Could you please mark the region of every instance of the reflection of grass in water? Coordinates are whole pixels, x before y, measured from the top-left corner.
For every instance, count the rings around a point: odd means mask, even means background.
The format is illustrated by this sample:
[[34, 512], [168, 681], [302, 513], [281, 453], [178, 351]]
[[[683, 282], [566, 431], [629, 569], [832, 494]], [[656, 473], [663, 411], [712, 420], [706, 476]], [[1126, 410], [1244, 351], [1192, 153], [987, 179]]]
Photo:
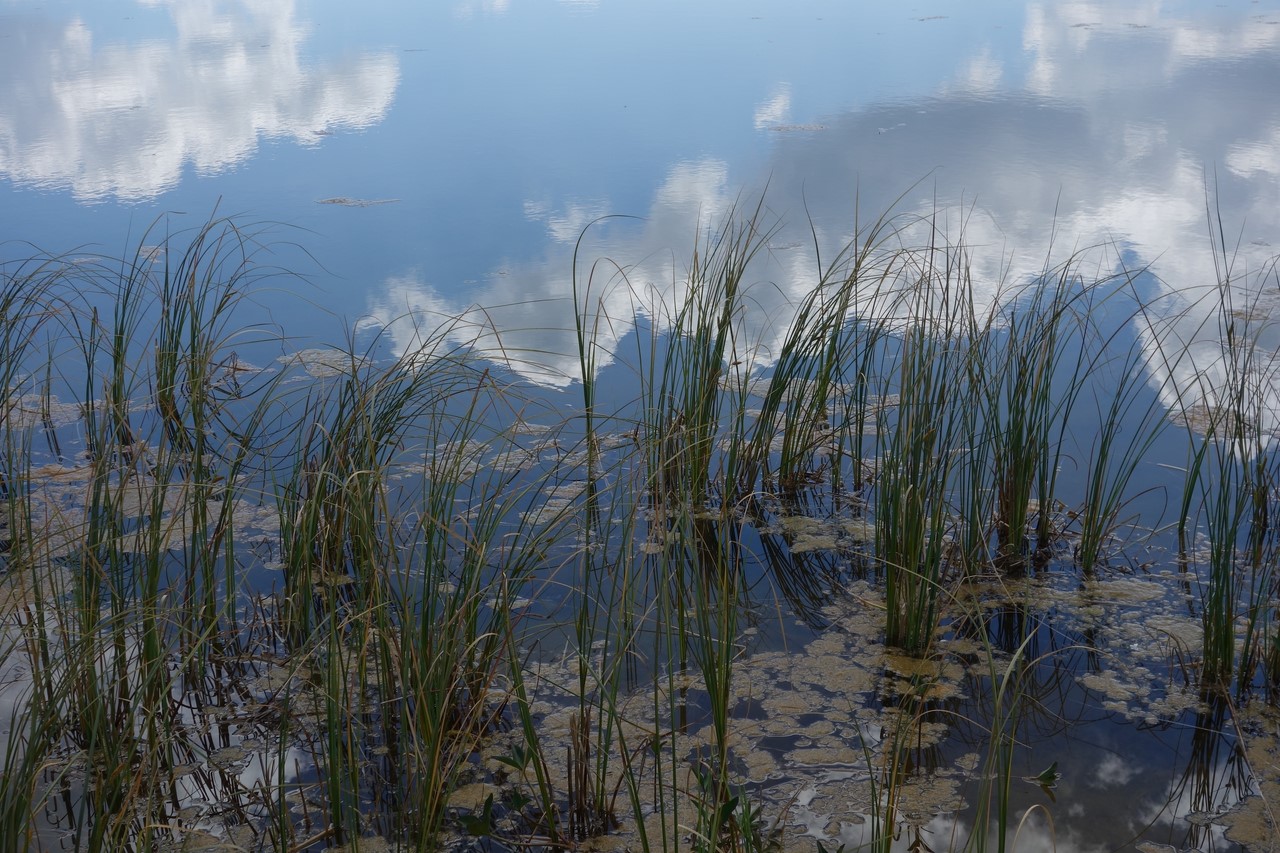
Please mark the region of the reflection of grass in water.
[[[215, 386], [223, 370], [212, 355], [228, 346], [225, 316], [233, 292], [252, 283], [253, 236], [214, 220], [192, 236], [187, 252], [177, 257], [141, 251], [112, 270], [105, 264], [58, 268], [51, 260], [41, 308], [50, 319], [39, 340], [69, 380], [79, 375], [86, 464], [60, 486], [73, 492], [66, 508], [52, 504], [49, 486], [32, 475], [30, 430], [5, 421], [5, 441], [23, 446], [23, 481], [10, 491], [8, 568], [29, 586], [31, 602], [8, 635], [19, 639], [31, 673], [28, 693], [17, 703], [6, 760], [5, 800], [26, 799], [33, 814], [60, 788], [79, 793], [67, 801], [66, 823], [83, 849], [119, 849], [136, 837], [140, 826], [163, 821], [182, 765], [203, 746], [184, 733], [194, 720], [186, 702], [209, 694], [183, 686], [218, 678], [217, 663], [237, 660], [236, 636], [224, 634], [237, 587], [226, 546], [234, 513], [243, 496], [240, 476], [253, 451], [253, 413], [241, 421], [246, 437], [229, 446], [218, 433], [226, 407], [235, 395]], [[38, 827], [7, 822], [5, 847], [16, 850]], [[11, 342], [1, 361], [22, 366], [22, 354]], [[160, 326], [147, 327], [147, 311], [161, 315]], [[43, 395], [47, 401], [55, 373], [49, 370]], [[4, 412], [13, 412], [14, 397], [5, 398]]]
[[[1255, 271], [1243, 270], [1210, 198], [1205, 196], [1216, 280], [1205, 284], [1191, 308], [1203, 310], [1204, 318], [1189, 334], [1156, 317], [1146, 319], [1152, 335], [1161, 338], [1163, 365], [1170, 374], [1189, 371], [1194, 379], [1177, 388], [1169, 417], [1186, 428], [1188, 449], [1184, 484], [1176, 520], [1180, 558], [1186, 567], [1203, 561], [1208, 576], [1199, 580], [1203, 631], [1202, 679], [1207, 688], [1247, 695], [1261, 667], [1274, 688], [1277, 641], [1272, 600], [1277, 546], [1274, 500], [1280, 481], [1280, 460], [1276, 450], [1277, 362], [1272, 341], [1274, 327], [1262, 305], [1279, 281], [1275, 258]], [[1189, 538], [1201, 529], [1207, 536], [1207, 548], [1193, 549]]]
[[[1017, 600], [1013, 575], [1055, 565], [1072, 545], [1085, 572], [1099, 570], [1157, 426], [1136, 373], [1139, 356], [1102, 311], [1128, 279], [1084, 281], [1078, 254], [981, 316], [973, 304], [966, 249], [929, 222], [881, 217], [827, 264], [773, 353], [744, 338], [753, 260], [771, 232], [762, 206], [700, 242], [675, 305], [635, 347], [639, 400], [615, 413], [600, 408], [597, 341], [606, 322], [600, 287], [630, 287], [626, 269], [602, 264], [575, 282], [584, 415], [534, 438], [522, 425], [531, 403], [447, 344], [450, 329], [419, 336], [424, 349], [383, 365], [355, 348], [307, 353], [273, 371], [249, 372], [234, 350], [248, 347], [235, 311], [255, 280], [259, 234], [219, 221], [113, 266], [35, 262], [6, 275], [0, 303], [5, 564], [25, 603], [8, 630], [7, 666], [28, 665], [31, 680], [15, 701], [0, 789], [4, 849], [48, 846], [26, 817], [55, 802], [77, 849], [143, 848], [210, 829], [215, 817], [182, 810], [198, 794], [226, 809], [217, 819], [277, 851], [349, 844], [372, 832], [430, 849], [453, 830], [568, 846], [627, 825], [643, 849], [770, 849], [786, 840], [786, 820], [813, 804], [770, 800], [763, 787], [771, 775], [837, 756], [861, 786], [872, 846], [887, 850], [931, 778], [949, 779], [940, 744], [962, 721], [950, 659], [985, 662], [988, 705], [963, 705], [989, 737], [971, 846], [1017, 831], [1009, 794], [1021, 721], [1054, 694], [1028, 674], [1046, 628]], [[1270, 451], [1248, 366], [1232, 380], [1235, 445], [1212, 443], [1227, 421], [1196, 443], [1182, 517], [1202, 488], [1211, 570], [1203, 607], [1205, 685], [1248, 684], [1275, 635], [1266, 598], [1273, 554]], [[791, 690], [765, 690], [761, 679], [783, 679], [784, 657], [747, 653], [773, 607], [831, 627], [810, 649], [826, 667], [786, 670]], [[54, 386], [74, 386], [85, 458], [56, 473], [38, 464], [37, 437], [58, 452]], [[909, 657], [886, 658], [880, 672], [853, 658], [886, 640]], [[817, 712], [799, 681], [808, 677], [852, 724]], [[1193, 638], [1166, 644], [1191, 679]], [[1085, 476], [1074, 495], [1057, 473], [1073, 457]], [[998, 609], [973, 591], [1008, 580]], [[780, 757], [752, 747], [759, 736], [790, 745]], [[246, 518], [252, 504], [277, 517], [278, 530]], [[1099, 422], [1081, 428], [1089, 394], [1099, 397]], [[567, 603], [559, 614], [537, 610], [538, 594]], [[231, 760], [256, 747], [256, 776]], [[822, 651], [841, 630], [862, 639]], [[827, 608], [852, 595], [860, 615]], [[568, 642], [563, 671], [545, 665]], [[1234, 619], [1249, 626], [1237, 653]], [[1100, 660], [1082, 629], [1081, 654]], [[927, 808], [957, 809], [952, 793]]]

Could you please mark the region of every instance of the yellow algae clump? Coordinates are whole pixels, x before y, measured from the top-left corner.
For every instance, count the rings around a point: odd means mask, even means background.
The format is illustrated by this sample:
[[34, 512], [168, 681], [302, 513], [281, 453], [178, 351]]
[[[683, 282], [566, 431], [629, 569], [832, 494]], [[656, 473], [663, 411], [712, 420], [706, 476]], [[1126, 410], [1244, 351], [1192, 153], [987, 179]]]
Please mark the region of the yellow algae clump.
[[845, 519], [841, 524], [841, 528], [846, 535], [858, 542], [874, 542], [876, 532], [874, 524], [868, 520], [861, 518]]
[[[1226, 826], [1225, 837], [1252, 851], [1270, 851], [1275, 849], [1277, 818], [1275, 804], [1280, 801], [1280, 744], [1274, 736], [1246, 737], [1242, 745], [1257, 791], [1214, 821]], [[1274, 732], [1280, 729], [1280, 710], [1270, 706], [1257, 707], [1261, 703], [1253, 703], [1238, 722], [1242, 731]]]

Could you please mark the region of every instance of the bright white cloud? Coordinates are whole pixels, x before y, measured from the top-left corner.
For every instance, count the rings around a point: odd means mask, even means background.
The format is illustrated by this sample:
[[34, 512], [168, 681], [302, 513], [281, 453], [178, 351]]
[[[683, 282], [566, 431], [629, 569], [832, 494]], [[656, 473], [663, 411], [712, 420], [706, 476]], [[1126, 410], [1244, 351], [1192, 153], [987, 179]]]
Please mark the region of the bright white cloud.
[[533, 221], [540, 221], [545, 223], [550, 238], [557, 243], [572, 245], [576, 243], [583, 232], [590, 224], [610, 213], [607, 204], [602, 201], [586, 202], [571, 202], [561, 211], [553, 211], [549, 205], [540, 202], [526, 201], [524, 207], [526, 217]]
[[1226, 165], [1233, 173], [1246, 178], [1266, 178], [1273, 181], [1280, 177], [1280, 126], [1273, 126], [1265, 138], [1233, 145], [1227, 152]]
[[154, 197], [176, 185], [188, 164], [203, 175], [222, 171], [251, 157], [263, 139], [286, 138], [312, 145], [336, 129], [367, 127], [382, 119], [391, 103], [399, 81], [399, 63], [391, 53], [368, 54], [321, 64], [303, 63], [302, 54], [307, 34], [292, 2], [253, 0], [146, 0], [171, 15], [175, 30], [173, 39], [104, 44], [78, 19], [58, 29], [42, 21], [15, 19], [29, 30], [5, 43], [20, 46], [0, 62], [0, 72], [11, 62], [24, 68], [0, 76], [0, 173], [16, 182], [68, 189], [80, 199], [116, 198], [136, 200]]
[[[524, 264], [508, 264], [503, 275], [493, 275], [473, 293], [474, 303], [466, 306], [443, 296], [419, 275], [392, 277], [370, 302], [365, 325], [379, 328], [398, 358], [436, 350], [441, 346], [469, 346], [477, 355], [505, 364], [532, 382], [562, 388], [581, 375], [574, 320], [572, 255], [580, 236], [586, 265], [609, 252], [601, 237], [611, 227], [628, 228], [626, 223], [603, 223], [583, 233], [588, 223], [597, 217], [595, 205], [571, 204], [559, 212], [542, 203], [526, 202], [525, 215], [547, 223], [553, 239], [546, 258]], [[622, 272], [607, 263], [593, 272], [580, 269], [579, 298], [594, 339], [593, 354], [597, 371], [614, 362], [620, 341], [632, 330], [636, 315], [652, 316], [661, 329], [685, 297], [678, 284], [685, 272], [671, 253], [672, 246], [691, 247], [703, 224], [720, 220], [733, 201], [727, 190], [727, 167], [721, 161], [692, 161], [675, 165], [657, 192], [655, 202], [637, 237], [627, 242], [627, 256], [642, 259]]]
[[1131, 760], [1127, 761], [1114, 753], [1109, 753], [1098, 764], [1095, 771], [1094, 785], [1101, 788], [1111, 788], [1125, 785], [1138, 775], [1139, 770]]
[[[1029, 91], [1043, 96], [1086, 101], [1100, 92], [1138, 85], [1146, 81], [1161, 81], [1198, 63], [1271, 54], [1280, 46], [1280, 19], [1261, 15], [1236, 15], [1217, 18], [1180, 17], [1156, 0], [1134, 0], [1130, 2], [1099, 3], [1079, 2], [1041, 2], [1028, 5], [1021, 44], [1033, 60], [1026, 84]], [[1120, 41], [1142, 50], [1131, 54], [1115, 48]]]
[[989, 50], [984, 50], [979, 54], [966, 62], [957, 84], [960, 91], [975, 93], [993, 93], [999, 89], [1002, 84], [1004, 73], [1003, 63], [991, 56]]
[[791, 105], [791, 87], [786, 83], [779, 83], [773, 87], [766, 99], [756, 108], [754, 118], [754, 125], [756, 129], [764, 129], [784, 124], [788, 121]]
[[[1154, 85], [1173, 67], [1164, 59], [1135, 70], [1134, 56], [1173, 56], [1170, 32], [1197, 26], [1194, 22], [1147, 26], [1163, 14], [1153, 3], [1031, 5], [1022, 41], [1040, 67], [1009, 98], [991, 98], [984, 86], [1016, 84], [980, 46], [942, 106], [922, 111], [917, 104], [887, 104], [828, 119], [821, 134], [777, 134], [773, 159], [756, 179], [769, 185], [765, 218], [787, 222], [749, 272], [751, 290], [740, 317], [738, 351], [769, 364], [795, 308], [819, 279], [815, 239], [825, 261], [852, 238], [856, 196], [865, 226], [915, 179], [930, 176], [896, 211], [937, 225], [950, 241], [965, 243], [975, 311], [985, 312], [1053, 262], [1078, 253], [1082, 278], [1102, 277], [1120, 268], [1151, 265], [1140, 295], [1150, 307], [1139, 329], [1154, 384], [1170, 403], [1193, 400], [1225, 369], [1215, 301], [1200, 298], [1219, 283], [1209, 239], [1206, 191], [1214, 162], [1225, 165], [1218, 191], [1232, 244], [1240, 237], [1236, 272], [1261, 270], [1276, 249], [1265, 244], [1280, 231], [1280, 117], [1270, 96], [1273, 58], [1253, 50], [1247, 24], [1226, 23], [1215, 43], [1235, 58], [1240, 85], [1266, 85], [1250, 111], [1206, 124], [1205, 113], [1221, 107], [1213, 65], [1180, 59], [1178, 87]], [[684, 305], [682, 287], [696, 237], [721, 223], [736, 204], [754, 205], [755, 199], [719, 158], [680, 161], [669, 168], [642, 222], [624, 225], [598, 255], [627, 265], [626, 279], [595, 290], [590, 308], [611, 319], [601, 326], [597, 365], [609, 363], [638, 311], [659, 329]], [[526, 216], [545, 224], [553, 240], [546, 256], [522, 264], [503, 261], [509, 272], [467, 293], [478, 305], [499, 306], [482, 314], [506, 353], [522, 352], [548, 360], [553, 370], [521, 369], [532, 378], [562, 384], [576, 373], [576, 346], [571, 321], [570, 247], [590, 219], [612, 209], [606, 199], [526, 204]], [[1257, 276], [1237, 276], [1231, 300], [1260, 314], [1259, 329], [1280, 317], [1280, 307], [1256, 301]], [[752, 110], [756, 123], [782, 120], [790, 108], [791, 90], [780, 85]], [[434, 294], [439, 315], [478, 316]], [[920, 230], [900, 234], [904, 243], [923, 240]], [[401, 294], [396, 300], [416, 306], [424, 298]], [[1272, 373], [1268, 360], [1257, 360], [1253, 369]], [[892, 310], [862, 302], [859, 311]]]

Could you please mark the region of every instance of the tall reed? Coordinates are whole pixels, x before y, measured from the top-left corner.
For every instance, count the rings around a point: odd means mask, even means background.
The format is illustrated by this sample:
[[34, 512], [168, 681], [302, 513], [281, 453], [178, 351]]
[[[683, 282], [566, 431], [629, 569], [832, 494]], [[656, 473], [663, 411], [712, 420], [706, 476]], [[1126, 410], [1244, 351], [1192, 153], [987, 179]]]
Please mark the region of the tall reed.
[[[185, 419], [214, 434], [214, 420], [228, 417], [233, 393], [216, 387], [230, 375], [225, 364], [233, 334], [243, 330], [228, 319], [254, 269], [255, 235], [214, 217], [190, 233], [167, 236], [161, 249], [144, 249], [117, 263], [94, 259], [66, 266], [42, 291], [30, 277], [21, 283], [29, 296], [40, 295], [27, 318], [6, 325], [16, 335], [40, 318], [57, 318], [59, 332], [43, 339], [62, 372], [47, 371], [41, 398], [41, 430], [58, 430], [51, 413], [54, 381], [77, 389], [86, 455], [37, 478], [30, 467], [35, 451], [30, 436], [20, 440], [25, 464], [20, 503], [10, 505], [12, 522], [24, 534], [10, 545], [10, 560], [31, 600], [21, 625], [32, 678], [31, 691], [15, 711], [15, 728], [30, 738], [5, 756], [6, 767], [29, 767], [38, 756], [47, 772], [25, 774], [26, 793], [40, 803], [75, 779], [79, 795], [66, 814], [77, 850], [113, 850], [137, 843], [146, 848], [171, 817], [178, 767], [198, 746], [190, 734], [189, 685], [202, 683], [213, 652], [232, 623], [231, 606], [241, 590], [225, 534], [242, 485], [237, 459], [245, 459], [258, 439], [253, 401], [235, 400], [239, 443], [214, 463], [166, 426], [154, 401], [168, 399], [170, 425]], [[183, 568], [203, 559], [226, 570], [204, 584], [199, 602], [186, 594], [200, 585], [182, 583]], [[195, 323], [176, 318], [165, 336], [153, 322], [153, 310], [162, 303], [177, 312], [200, 310]], [[9, 835], [6, 847], [17, 850], [35, 842], [33, 826], [22, 836]], [[6, 447], [24, 433], [5, 422]]]
[[895, 354], [898, 404], [891, 418], [883, 415], [879, 432], [887, 435], [875, 487], [875, 550], [885, 574], [887, 642], [919, 656], [930, 649], [939, 622], [938, 604], [946, 567], [947, 538], [954, 526], [949, 500], [959, 451], [963, 450], [963, 411], [973, 403], [963, 382], [966, 332], [972, 328], [971, 301], [964, 250], [935, 243], [907, 260], [899, 275], [906, 291], [902, 303], [911, 311]]
[[[33, 522], [32, 473], [38, 422], [33, 416], [35, 388], [32, 359], [43, 343], [41, 331], [54, 315], [54, 294], [70, 266], [63, 258], [32, 258], [11, 269], [0, 267], [0, 498], [3, 508], [0, 518], [0, 562], [8, 579], [0, 597], [5, 627], [0, 639], [0, 665], [7, 670], [25, 656], [38, 668], [32, 684], [21, 692], [9, 687], [13, 708], [4, 722], [8, 735], [0, 746], [0, 848], [19, 850], [30, 844], [34, 833], [29, 817], [40, 809], [47, 793], [39, 787], [63, 723], [53, 694], [47, 691], [53, 682], [35, 683], [51, 660], [41, 585], [29, 577], [36, 571], [33, 556], [43, 531]], [[20, 614], [30, 605], [30, 616], [13, 618], [14, 611]]]
[[1124, 518], [1121, 514], [1133, 496], [1130, 489], [1134, 476], [1149, 458], [1148, 454], [1168, 425], [1160, 400], [1147, 386], [1142, 372], [1146, 356], [1132, 343], [1127, 352], [1115, 354], [1109, 345], [1101, 348], [1088, 369], [1098, 427], [1086, 456], [1084, 468], [1084, 500], [1077, 514], [1079, 534], [1074, 556], [1087, 576], [1108, 559], [1108, 547], [1115, 543], [1118, 530], [1134, 518]]
[[[1017, 729], [1030, 701], [1036, 625], [1016, 606], [974, 616], [957, 603], [956, 584], [1021, 570], [1064, 551], [1059, 502], [1076, 501], [1079, 569], [1097, 572], [1164, 422], [1158, 395], [1140, 370], [1151, 356], [1129, 341], [1128, 318], [1102, 323], [1143, 273], [1085, 275], [1083, 253], [1044, 267], [1034, 281], [1000, 285], [994, 305], [983, 307], [964, 235], [949, 239], [938, 217], [884, 216], [865, 225], [830, 259], [815, 247], [814, 278], [773, 352], [747, 336], [759, 262], [772, 230], [763, 201], [700, 235], [669, 306], [648, 311], [652, 335], [636, 335], [638, 398], [608, 411], [600, 350], [609, 288], [630, 287], [631, 270], [610, 261], [572, 270], [580, 407], [536, 450], [522, 445], [521, 427], [534, 402], [455, 345], [457, 326], [421, 336], [422, 348], [382, 363], [364, 339], [257, 374], [239, 356], [274, 333], [242, 324], [237, 310], [261, 268], [259, 234], [219, 219], [113, 264], [33, 263], [7, 279], [0, 295], [0, 474], [5, 503], [5, 567], [27, 585], [0, 661], [27, 660], [33, 679], [14, 709], [0, 775], [0, 846], [15, 850], [44, 844], [20, 816], [56, 802], [79, 850], [147, 849], [197, 832], [178, 807], [193, 798], [186, 770], [198, 765], [232, 817], [277, 851], [352, 845], [373, 833], [431, 851], [459, 830], [521, 844], [569, 847], [629, 823], [643, 849], [755, 850], [767, 845], [760, 798], [742, 780], [735, 713], [747, 628], [786, 607], [769, 595], [801, 594], [820, 606], [853, 574], [883, 578], [885, 641], [924, 658], [941, 633], [978, 625], [990, 669], [989, 747], [972, 847], [1006, 846]], [[1226, 263], [1219, 274], [1223, 383], [1195, 391], [1213, 403], [1203, 438], [1192, 437], [1182, 525], [1210, 534], [1203, 603], [1206, 687], [1242, 686], [1276, 642], [1271, 604], [1276, 466], [1269, 440], [1271, 361], [1230, 296], [1240, 276]], [[891, 847], [912, 760], [911, 728], [936, 710], [921, 693], [894, 698], [898, 728], [877, 758], [876, 845]], [[56, 460], [57, 430], [46, 427], [54, 386], [75, 388], [87, 455]], [[269, 742], [258, 783], [211, 769], [216, 752], [256, 739]], [[786, 511], [847, 534], [807, 560], [779, 516]], [[505, 780], [505, 797], [467, 811], [457, 794], [466, 782]], [[261, 503], [280, 528], [257, 532], [240, 515]], [[1076, 456], [1083, 479], [1074, 495], [1059, 473]], [[565, 711], [563, 732], [544, 726], [545, 701]], [[37, 474], [42, 433], [52, 462], [71, 463]], [[567, 662], [558, 679], [537, 664], [554, 656]], [[769, 576], [819, 566], [814, 577]], [[245, 711], [229, 724], [214, 706]]]
[[[1271, 619], [1267, 601], [1274, 577], [1275, 538], [1272, 506], [1277, 470], [1270, 425], [1275, 422], [1275, 359], [1262, 342], [1268, 326], [1256, 320], [1256, 301], [1276, 277], [1274, 262], [1252, 275], [1235, 272], [1219, 222], [1215, 226], [1214, 256], [1218, 280], [1202, 300], [1211, 301], [1208, 321], [1215, 327], [1195, 330], [1197, 335], [1209, 333], [1218, 344], [1206, 363], [1196, 362], [1198, 380], [1179, 390], [1180, 415], [1193, 451], [1184, 484], [1179, 522], [1179, 541], [1186, 549], [1186, 529], [1193, 507], [1198, 507], [1208, 536], [1207, 577], [1202, 584], [1203, 684], [1216, 690], [1228, 690], [1234, 682], [1241, 693], [1247, 692], [1262, 657]], [[1178, 362], [1191, 358], [1191, 349], [1175, 355]], [[1202, 360], [1208, 348], [1199, 345], [1194, 351]]]
[[986, 388], [985, 422], [993, 465], [997, 562], [1006, 568], [1023, 569], [1029, 552], [1044, 556], [1053, 543], [1057, 476], [1064, 450], [1062, 440], [1075, 403], [1085, 384], [1086, 335], [1090, 290], [1079, 273], [1077, 256], [1048, 268], [1022, 292], [1014, 294], [1003, 324], [986, 332], [1000, 337], [999, 364], [986, 372], [993, 381]]

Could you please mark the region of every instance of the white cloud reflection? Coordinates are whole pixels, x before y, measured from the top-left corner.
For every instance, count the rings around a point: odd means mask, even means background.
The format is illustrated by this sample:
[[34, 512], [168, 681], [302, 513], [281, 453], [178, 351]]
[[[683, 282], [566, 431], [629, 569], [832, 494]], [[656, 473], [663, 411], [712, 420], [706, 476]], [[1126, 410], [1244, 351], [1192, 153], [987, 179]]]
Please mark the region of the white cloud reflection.
[[398, 59], [389, 53], [363, 54], [319, 64], [304, 63], [302, 56], [307, 34], [291, 0], [139, 0], [170, 15], [175, 32], [171, 38], [101, 43], [80, 18], [60, 25], [39, 17], [9, 17], [7, 25], [17, 28], [0, 61], [0, 174], [18, 182], [71, 190], [78, 199], [118, 198], [132, 201], [153, 197], [176, 185], [187, 165], [204, 175], [222, 171], [250, 157], [263, 139], [284, 138], [311, 145], [336, 129], [366, 127], [382, 119], [392, 101], [399, 79]]
[[790, 114], [791, 102], [791, 87], [785, 83], [780, 83], [773, 87], [768, 96], [756, 109], [754, 117], [754, 125], [756, 129], [765, 129], [786, 123]]
[[1241, 177], [1274, 180], [1280, 176], [1280, 125], [1272, 127], [1264, 139], [1233, 144], [1228, 151], [1225, 160], [1226, 167], [1233, 173]]
[[[597, 217], [593, 209], [572, 204], [558, 213], [541, 203], [526, 203], [526, 215], [547, 222], [552, 239], [546, 258], [521, 265], [509, 265], [478, 288], [473, 305], [458, 305], [416, 274], [387, 280], [380, 295], [371, 300], [365, 324], [381, 328], [396, 357], [435, 351], [441, 346], [470, 346], [481, 356], [505, 364], [532, 381], [551, 386], [567, 386], [580, 372], [573, 315], [573, 252], [584, 226]], [[673, 291], [677, 260], [661, 248], [687, 245], [701, 225], [720, 216], [732, 201], [727, 188], [727, 166], [718, 160], [677, 164], [656, 194], [655, 203], [639, 237], [627, 243], [624, 250], [630, 257], [637, 246], [654, 247], [654, 255], [631, 267], [624, 276], [608, 261], [591, 271], [591, 262], [608, 253], [608, 243], [597, 239], [618, 226], [605, 222], [585, 235], [581, 256], [588, 259], [579, 271], [580, 301], [596, 328], [595, 358], [598, 370], [612, 363], [622, 338], [631, 330], [630, 320], [638, 312], [651, 316], [678, 309], [679, 298]]]
[[[812, 234], [827, 255], [852, 237], [855, 195], [864, 217], [881, 213], [915, 178], [929, 177], [898, 210], [928, 216], [942, 206], [948, 234], [969, 244], [978, 306], [989, 305], [1008, 287], [1038, 274], [1046, 260], [1098, 245], [1082, 272], [1094, 276], [1150, 264], [1140, 296], [1150, 304], [1151, 324], [1139, 327], [1154, 385], [1163, 388], [1166, 402], [1195, 402], [1224, 370], [1216, 299], [1206, 299], [1219, 282], [1209, 237], [1205, 186], [1221, 208], [1236, 255], [1234, 272], [1263, 270], [1280, 225], [1280, 104], [1273, 91], [1280, 74], [1280, 51], [1259, 47], [1277, 44], [1280, 28], [1255, 19], [1176, 20], [1157, 4], [1031, 4], [1022, 40], [1030, 64], [1015, 74], [982, 44], [936, 99], [878, 105], [842, 116], [823, 117], [821, 132], [773, 134], [773, 159], [761, 173], [743, 178], [715, 157], [670, 166], [642, 222], [610, 241], [589, 242], [582, 257], [609, 257], [629, 264], [626, 281], [595, 292], [611, 322], [600, 327], [598, 365], [611, 362], [637, 311], [659, 327], [681, 304], [679, 287], [697, 232], [721, 221], [739, 199], [753, 203], [750, 187], [768, 183], [767, 212], [789, 221], [753, 273], [739, 339], [766, 363], [796, 304], [817, 279]], [[401, 351], [412, 350], [423, 322], [406, 320], [420, 304], [444, 316], [483, 317], [492, 339], [486, 353], [525, 353], [543, 366], [516, 368], [533, 380], [563, 385], [578, 369], [572, 327], [570, 237], [609, 203], [598, 200], [528, 205], [527, 214], [546, 223], [553, 241], [543, 257], [514, 265], [467, 294], [483, 312], [434, 291], [429, 281], [396, 279], [370, 309]], [[753, 122], [766, 127], [790, 115], [792, 91], [780, 85], [754, 108]], [[1259, 281], [1240, 276], [1230, 299], [1263, 312], [1260, 329], [1280, 317], [1253, 297]], [[1263, 349], [1280, 349], [1280, 333], [1262, 336]], [[1259, 381], [1269, 399], [1280, 400], [1280, 387]], [[1191, 32], [1202, 35], [1195, 51], [1185, 43]], [[1203, 61], [1206, 52], [1231, 64]], [[1254, 367], [1270, 373], [1272, 365], [1260, 360]]]
[[1141, 772], [1132, 759], [1126, 759], [1115, 753], [1108, 753], [1096, 764], [1094, 780], [1089, 780], [1094, 786], [1105, 789], [1125, 786]]
[[454, 6], [454, 15], [461, 19], [470, 19], [478, 15], [486, 16], [503, 15], [509, 10], [509, 0], [464, 0]]
[[574, 245], [582, 233], [591, 223], [609, 214], [608, 205], [602, 201], [592, 202], [572, 202], [563, 211], [555, 211], [548, 203], [528, 201], [523, 205], [527, 219], [544, 222], [550, 238], [556, 243]]
[[993, 57], [988, 50], [984, 50], [967, 62], [963, 68], [957, 84], [958, 91], [979, 94], [996, 94], [1002, 85], [1004, 77], [1004, 65], [1000, 60]]

